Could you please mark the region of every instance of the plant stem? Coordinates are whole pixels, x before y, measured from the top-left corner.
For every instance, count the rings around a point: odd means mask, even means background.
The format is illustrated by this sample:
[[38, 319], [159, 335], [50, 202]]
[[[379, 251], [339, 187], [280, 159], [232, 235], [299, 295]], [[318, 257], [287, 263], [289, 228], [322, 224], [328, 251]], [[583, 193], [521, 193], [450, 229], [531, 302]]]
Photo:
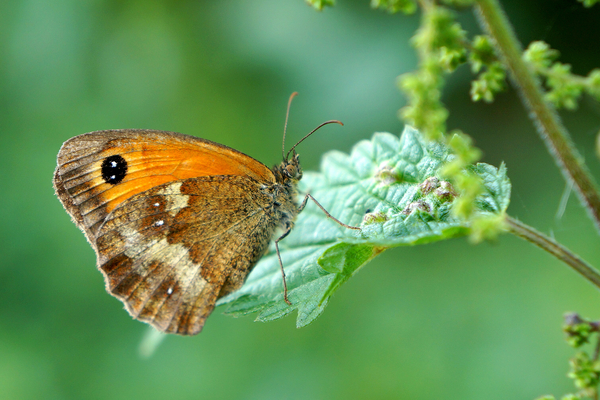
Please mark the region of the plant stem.
[[520, 237], [534, 244], [553, 255], [568, 265], [590, 282], [600, 289], [600, 273], [593, 267], [561, 244], [537, 231], [533, 228], [511, 217], [507, 216], [506, 221], [509, 227], [509, 231], [515, 235]]
[[511, 25], [497, 0], [476, 0], [476, 14], [480, 24], [483, 28], [492, 38], [500, 58], [509, 71], [514, 85], [537, 128], [538, 133], [542, 138], [566, 179], [572, 181], [581, 201], [584, 205], [595, 223], [596, 227], [600, 232], [600, 195], [593, 178], [585, 166], [582, 158], [572, 143], [568, 132], [561, 122], [555, 110], [544, 100], [543, 92], [538, 79], [531, 72], [522, 58], [522, 48], [516, 37]]

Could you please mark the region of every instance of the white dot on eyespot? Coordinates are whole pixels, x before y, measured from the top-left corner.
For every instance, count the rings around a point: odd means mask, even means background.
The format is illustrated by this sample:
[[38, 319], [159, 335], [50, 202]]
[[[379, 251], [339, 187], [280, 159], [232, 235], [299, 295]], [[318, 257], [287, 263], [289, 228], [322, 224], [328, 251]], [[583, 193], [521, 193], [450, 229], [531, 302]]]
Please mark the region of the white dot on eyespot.
[[111, 167], [115, 168], [116, 166], [117, 168], [117, 162], [115, 161], [111, 161]]
[[109, 179], [111, 180], [115, 180], [116, 178], [116, 176], [115, 175], [111, 175]]
[[161, 205], [159, 204], [161, 203], [158, 202], [154, 203], [155, 208], [156, 207], [159, 207]]
[[157, 221], [156, 221], [154, 225], [158, 227], [159, 226], [160, 226], [164, 225], [164, 221], [163, 220], [159, 220]]
[[173, 293], [173, 288], [170, 288], [167, 290], [167, 294], [170, 295]]

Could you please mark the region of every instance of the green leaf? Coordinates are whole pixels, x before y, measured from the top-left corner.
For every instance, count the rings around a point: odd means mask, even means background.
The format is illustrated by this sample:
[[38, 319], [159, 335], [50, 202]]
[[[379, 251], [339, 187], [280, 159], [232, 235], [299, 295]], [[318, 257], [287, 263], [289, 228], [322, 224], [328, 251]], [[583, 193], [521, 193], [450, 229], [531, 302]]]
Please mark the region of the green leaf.
[[335, 275], [334, 279], [329, 285], [322, 297], [321, 302], [326, 301], [336, 290], [369, 261], [382, 251], [384, 248], [377, 247], [367, 244], [351, 244], [342, 242], [328, 248], [318, 260], [318, 264], [325, 270]]
[[[297, 327], [305, 326], [320, 315], [334, 292], [368, 262], [387, 248], [397, 246], [422, 244], [469, 234], [471, 221], [458, 218], [450, 211], [460, 194], [456, 193], [451, 183], [441, 179], [440, 171], [444, 164], [453, 158], [446, 147], [439, 143], [426, 142], [420, 133], [412, 127], [406, 127], [400, 138], [388, 133], [376, 133], [371, 140], [364, 140], [355, 145], [350, 155], [335, 151], [327, 153], [323, 159], [320, 173], [306, 172], [300, 186], [300, 192], [310, 192], [331, 214], [344, 223], [361, 227], [360, 231], [345, 228], [328, 218], [316, 205], [309, 202], [299, 217], [290, 235], [280, 242], [281, 256], [285, 270], [291, 306], [284, 302], [281, 271], [274, 247], [256, 266], [241, 289], [218, 301], [218, 305], [227, 304], [226, 313], [237, 317], [258, 312], [257, 321], [269, 321], [282, 317], [298, 309]], [[486, 164], [477, 164], [469, 167], [469, 173], [479, 176], [485, 189], [475, 200], [476, 215], [501, 217], [509, 204], [510, 184], [503, 164], [499, 169]]]

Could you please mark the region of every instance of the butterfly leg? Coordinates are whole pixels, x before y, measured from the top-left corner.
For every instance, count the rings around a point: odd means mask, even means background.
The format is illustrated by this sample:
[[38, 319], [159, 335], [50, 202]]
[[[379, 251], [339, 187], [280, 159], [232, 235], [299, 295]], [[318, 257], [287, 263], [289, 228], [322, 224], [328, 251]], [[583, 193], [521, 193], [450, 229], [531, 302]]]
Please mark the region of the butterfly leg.
[[[291, 231], [293, 225], [289, 225], [286, 230], [279, 238], [275, 240], [276, 251], [278, 258], [283, 281], [284, 293], [284, 300], [288, 305], [292, 305], [288, 298], [288, 292], [284, 268], [280, 253], [279, 247], [278, 243], [286, 237]], [[344, 223], [333, 217], [311, 194], [307, 194], [298, 209], [298, 212], [301, 212], [305, 207], [309, 199], [310, 199], [325, 213], [327, 217], [331, 219], [340, 225], [350, 229], [358, 230], [362, 229], [359, 227], [351, 226]]]
[[301, 204], [298, 209], [298, 212], [301, 212], [305, 207], [307, 203], [308, 199], [310, 199], [325, 213], [327, 217], [331, 219], [340, 225], [347, 228], [356, 230], [360, 230], [361, 228], [359, 227], [351, 226], [344, 223], [335, 218], [310, 194], [306, 194], [305, 198]]
[[281, 257], [279, 248], [278, 243], [283, 239], [291, 232], [292, 227], [291, 223], [287, 228], [285, 232], [277, 239], [275, 241], [276, 252], [278, 257], [281, 272], [283, 281], [284, 293], [284, 300], [287, 304], [291, 306], [292, 304], [289, 300], [287, 295], [288, 291], [287, 286], [285, 273]]

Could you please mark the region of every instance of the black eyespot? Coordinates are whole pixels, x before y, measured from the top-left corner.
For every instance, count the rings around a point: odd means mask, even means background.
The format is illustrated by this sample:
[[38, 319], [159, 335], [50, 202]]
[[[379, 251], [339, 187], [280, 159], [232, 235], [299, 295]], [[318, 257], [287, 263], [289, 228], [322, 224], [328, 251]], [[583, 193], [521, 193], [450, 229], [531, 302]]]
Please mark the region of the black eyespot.
[[105, 182], [115, 185], [119, 183], [123, 180], [127, 173], [127, 162], [122, 156], [118, 155], [108, 156], [103, 162], [101, 168], [102, 176]]

